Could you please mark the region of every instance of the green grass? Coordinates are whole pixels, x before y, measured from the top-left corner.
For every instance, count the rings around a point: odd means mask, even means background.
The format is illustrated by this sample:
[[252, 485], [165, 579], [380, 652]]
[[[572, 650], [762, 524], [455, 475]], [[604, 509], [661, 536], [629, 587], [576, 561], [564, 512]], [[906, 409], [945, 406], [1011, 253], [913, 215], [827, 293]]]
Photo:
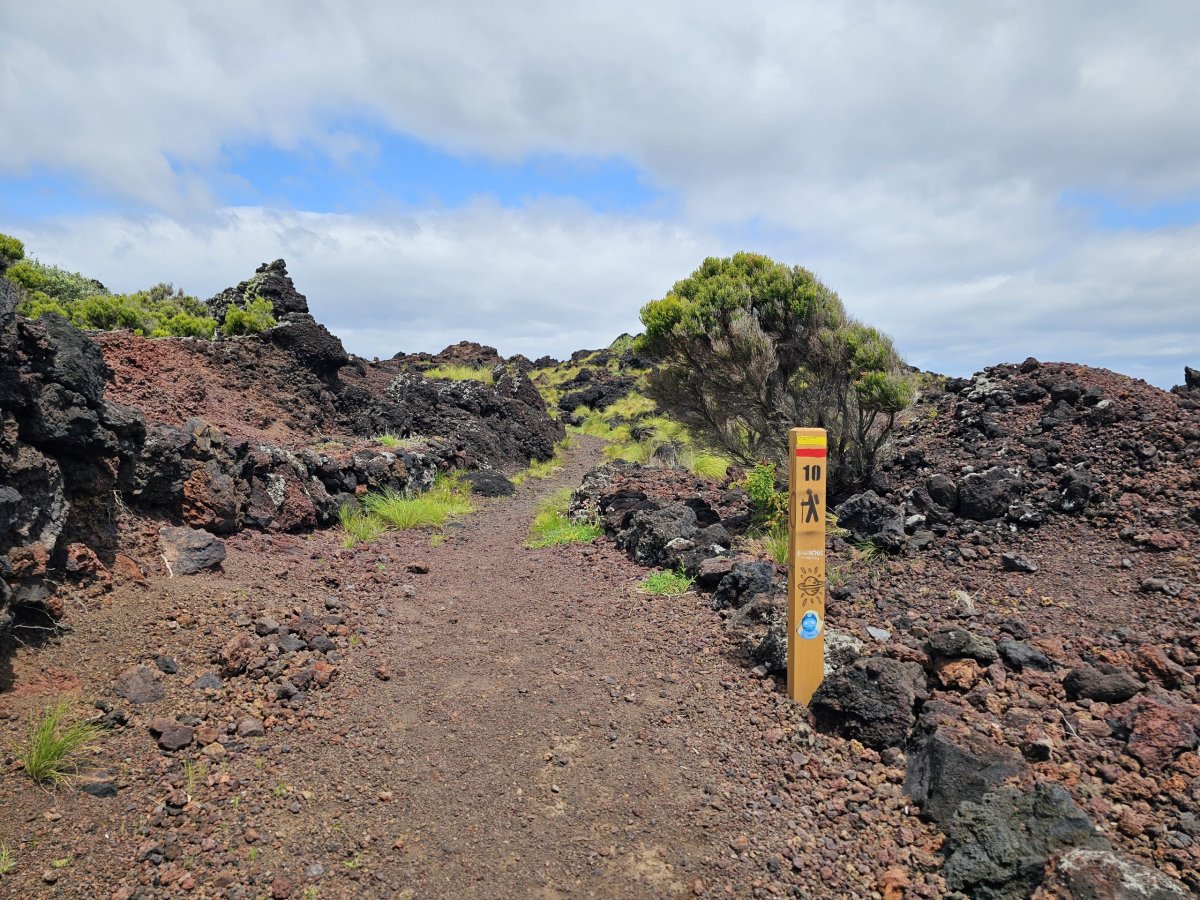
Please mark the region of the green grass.
[[339, 521], [345, 531], [344, 546], [351, 547], [360, 542], [372, 540], [387, 531], [420, 528], [434, 529], [443, 527], [452, 518], [472, 512], [469, 490], [456, 476], [439, 475], [429, 490], [421, 494], [411, 495], [390, 489], [364, 495], [357, 510], [346, 504], [339, 511]]
[[681, 465], [697, 476], [711, 480], [722, 481], [727, 477], [728, 471], [733, 462], [729, 459], [714, 452], [685, 448], [679, 453], [679, 461]]
[[869, 565], [881, 563], [885, 557], [885, 551], [880, 546], [869, 540], [864, 540], [855, 544], [856, 553], [860, 560]]
[[572, 448], [572, 439], [569, 435], [556, 444], [553, 456], [548, 460], [536, 460], [531, 462], [527, 469], [515, 475], [511, 480], [515, 485], [520, 486], [527, 478], [545, 479], [551, 477], [562, 469], [564, 462], [563, 453]]
[[780, 525], [763, 532], [759, 539], [767, 553], [777, 564], [788, 565], [789, 535], [787, 525]]
[[344, 532], [343, 545], [347, 548], [351, 548], [359, 543], [372, 541], [388, 530], [384, 522], [370, 515], [360, 508], [356, 508], [350, 504], [345, 504], [339, 510], [338, 514], [339, 522]]
[[[759, 542], [768, 556], [780, 565], [788, 565], [789, 536], [787, 523], [783, 523], [764, 529], [753, 535], [753, 539]], [[848, 532], [838, 526], [837, 517], [831, 513], [826, 513], [825, 530], [827, 536], [846, 536]]]
[[6, 875], [16, 868], [16, 861], [12, 852], [6, 843], [0, 843], [0, 876]]
[[490, 384], [495, 382], [490, 368], [479, 368], [463, 365], [448, 364], [425, 369], [421, 373], [424, 377], [432, 379], [440, 379], [456, 381], [475, 381]]
[[376, 493], [367, 493], [362, 499], [362, 505], [368, 515], [384, 523], [385, 527], [402, 530], [416, 528], [440, 528], [453, 516], [469, 513], [472, 509], [468, 490], [455, 480], [440, 476], [431, 489], [421, 494], [410, 496], [402, 492], [389, 489]]
[[677, 597], [687, 592], [695, 580], [682, 571], [675, 571], [663, 570], [651, 574], [639, 583], [639, 589], [647, 593], [669, 597]]
[[90, 746], [101, 733], [97, 726], [80, 722], [69, 724], [65, 721], [70, 711], [69, 702], [63, 699], [43, 712], [37, 720], [31, 717], [27, 737], [15, 752], [26, 774], [37, 782], [58, 785], [71, 779], [79, 770], [78, 756]]
[[650, 415], [655, 409], [654, 402], [636, 391], [599, 412], [583, 406], [575, 411], [582, 421], [572, 430], [609, 441], [603, 452], [608, 459], [650, 465], [659, 449], [668, 446], [674, 447], [677, 464], [697, 476], [717, 480], [725, 478], [733, 461], [717, 453], [699, 448], [685, 427], [663, 415]]
[[602, 535], [602, 530], [598, 523], [573, 523], [566, 517], [572, 490], [569, 486], [556, 492], [547, 498], [539, 505], [537, 514], [531, 525], [529, 537], [524, 545], [528, 548], [535, 549], [577, 542], [589, 542]]
[[604, 416], [610, 420], [615, 417], [619, 417], [627, 419], [633, 419], [654, 413], [657, 408], [653, 400], [635, 391], [632, 391], [624, 397], [614, 402], [603, 410]]

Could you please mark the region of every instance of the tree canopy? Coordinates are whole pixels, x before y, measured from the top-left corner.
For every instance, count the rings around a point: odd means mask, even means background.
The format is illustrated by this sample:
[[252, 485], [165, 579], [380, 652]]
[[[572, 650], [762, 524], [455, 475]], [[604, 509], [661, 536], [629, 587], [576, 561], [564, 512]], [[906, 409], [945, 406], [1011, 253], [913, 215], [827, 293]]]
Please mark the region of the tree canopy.
[[676, 283], [667, 295], [642, 307], [643, 344], [664, 361], [651, 380], [650, 392], [663, 408], [690, 428], [700, 440], [747, 465], [765, 460], [780, 461], [786, 458], [788, 429], [798, 426], [822, 427], [828, 430], [831, 489], [837, 491], [851, 488], [869, 478], [899, 413], [913, 401], [914, 385], [891, 341], [885, 334], [848, 316], [838, 295], [803, 267], [780, 264], [763, 255], [743, 252], [728, 258], [707, 258], [692, 275]]

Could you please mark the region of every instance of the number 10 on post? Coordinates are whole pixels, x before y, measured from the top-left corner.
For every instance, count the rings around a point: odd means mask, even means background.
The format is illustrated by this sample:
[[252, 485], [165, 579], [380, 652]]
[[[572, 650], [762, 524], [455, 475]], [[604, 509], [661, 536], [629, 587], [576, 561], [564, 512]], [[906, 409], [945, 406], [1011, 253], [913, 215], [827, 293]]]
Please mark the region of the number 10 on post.
[[793, 428], [789, 435], [789, 540], [787, 676], [788, 696], [807, 705], [823, 678], [824, 668], [825, 598], [825, 546], [827, 435], [823, 428]]

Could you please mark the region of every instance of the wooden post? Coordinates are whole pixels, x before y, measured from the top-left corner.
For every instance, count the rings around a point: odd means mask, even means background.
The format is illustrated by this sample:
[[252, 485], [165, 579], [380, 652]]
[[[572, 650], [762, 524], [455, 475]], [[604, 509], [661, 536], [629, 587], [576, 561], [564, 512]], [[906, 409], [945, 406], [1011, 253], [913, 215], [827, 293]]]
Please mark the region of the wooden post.
[[788, 697], [807, 705], [824, 676], [825, 588], [825, 543], [827, 444], [826, 430], [817, 428], [795, 428], [790, 431], [789, 500], [788, 652]]

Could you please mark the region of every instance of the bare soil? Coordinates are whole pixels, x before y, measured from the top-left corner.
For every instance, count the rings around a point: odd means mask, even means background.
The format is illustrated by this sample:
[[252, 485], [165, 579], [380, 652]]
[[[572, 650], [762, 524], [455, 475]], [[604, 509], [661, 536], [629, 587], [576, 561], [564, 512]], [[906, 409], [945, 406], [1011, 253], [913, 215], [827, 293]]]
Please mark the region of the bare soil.
[[[939, 896], [938, 835], [902, 795], [903, 755], [881, 756], [853, 742], [811, 734], [803, 710], [787, 701], [773, 679], [749, 679], [739, 648], [698, 594], [669, 599], [637, 591], [644, 571], [605, 542], [528, 551], [522, 546], [538, 500], [563, 485], [574, 485], [600, 459], [599, 442], [580, 437], [564, 469], [548, 481], [529, 480], [514, 498], [487, 501], [437, 544], [426, 531], [395, 534], [346, 550], [336, 530], [307, 536], [244, 532], [229, 539], [224, 573], [180, 578], [150, 572], [143, 586], [126, 580], [101, 601], [82, 601], [67, 611], [71, 632], [40, 647], [17, 647], [0, 679], [0, 742], [18, 742], [30, 715], [65, 693], [83, 716], [100, 700], [128, 713], [128, 726], [105, 732], [87, 759], [87, 783], [112, 779], [116, 797], [35, 786], [11, 761], [0, 775], [0, 839], [12, 852], [17, 868], [0, 878], [3, 897], [412, 897]], [[283, 701], [265, 669], [225, 677], [217, 690], [196, 690], [195, 678], [219, 670], [216, 653], [236, 634], [260, 643], [252, 622], [263, 615], [285, 623], [307, 611], [323, 624], [336, 649], [269, 656], [273, 663], [331, 665], [329, 685]], [[178, 674], [158, 674], [166, 698], [137, 706], [113, 695], [117, 674], [139, 664], [155, 669], [160, 655], [176, 662]], [[180, 751], [160, 750], [147, 725], [158, 716], [193, 723], [197, 739]], [[265, 737], [238, 736], [237, 724], [248, 718], [264, 723]]]

